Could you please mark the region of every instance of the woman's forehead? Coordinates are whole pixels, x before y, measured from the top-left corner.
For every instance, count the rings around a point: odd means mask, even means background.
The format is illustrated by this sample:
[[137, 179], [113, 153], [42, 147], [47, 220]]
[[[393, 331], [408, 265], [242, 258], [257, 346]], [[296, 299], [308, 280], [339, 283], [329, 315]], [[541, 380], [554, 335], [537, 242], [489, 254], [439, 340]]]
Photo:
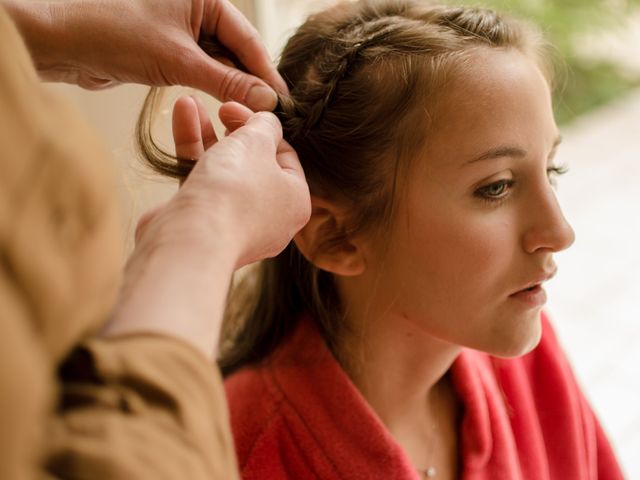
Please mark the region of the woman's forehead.
[[[549, 143], [550, 149], [558, 136], [552, 108], [550, 90], [545, 78], [535, 62], [516, 50], [490, 49], [481, 49], [449, 83], [436, 105], [431, 126], [428, 133], [427, 144], [429, 152], [445, 154], [455, 150], [459, 162], [466, 162], [492, 149], [509, 147], [514, 149], [529, 150], [542, 143]], [[446, 159], [450, 155], [440, 155]]]

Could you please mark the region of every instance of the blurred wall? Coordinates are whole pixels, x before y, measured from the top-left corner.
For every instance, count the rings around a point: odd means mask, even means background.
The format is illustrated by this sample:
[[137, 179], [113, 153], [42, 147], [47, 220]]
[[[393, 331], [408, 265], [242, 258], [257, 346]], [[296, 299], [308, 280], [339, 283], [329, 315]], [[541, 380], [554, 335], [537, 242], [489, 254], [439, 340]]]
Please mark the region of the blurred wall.
[[334, 3], [338, 0], [254, 0], [254, 4], [256, 24], [262, 35], [273, 58], [277, 58], [288, 37], [292, 35], [296, 27], [300, 25], [307, 16], [314, 11], [320, 10], [326, 6]]

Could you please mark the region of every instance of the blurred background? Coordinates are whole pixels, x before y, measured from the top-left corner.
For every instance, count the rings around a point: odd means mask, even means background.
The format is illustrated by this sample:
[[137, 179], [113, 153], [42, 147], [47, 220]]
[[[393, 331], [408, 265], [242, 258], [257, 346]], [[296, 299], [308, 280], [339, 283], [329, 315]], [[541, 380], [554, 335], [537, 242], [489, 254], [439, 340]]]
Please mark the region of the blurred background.
[[[557, 257], [559, 274], [549, 286], [548, 309], [581, 383], [610, 436], [628, 478], [640, 478], [640, 274], [640, 98], [640, 0], [488, 0], [472, 4], [494, 7], [530, 19], [539, 24], [563, 60], [562, 81], [555, 98], [556, 113], [564, 139], [558, 153], [559, 162], [569, 165], [570, 173], [559, 180], [558, 196], [577, 235], [575, 246]], [[175, 185], [148, 172], [136, 160], [132, 142], [135, 121], [147, 89], [139, 86], [126, 86], [101, 92], [87, 92], [73, 86], [52, 85], [78, 105], [111, 149], [118, 173], [118, 187], [125, 219], [124, 240], [129, 246], [138, 217], [148, 208], [170, 197], [177, 190]], [[334, 0], [235, 0], [235, 4], [257, 25], [275, 60], [285, 41], [308, 14]], [[166, 112], [156, 126], [158, 140], [169, 148], [171, 98], [193, 91], [173, 88], [167, 101]], [[218, 103], [200, 93], [214, 118]]]

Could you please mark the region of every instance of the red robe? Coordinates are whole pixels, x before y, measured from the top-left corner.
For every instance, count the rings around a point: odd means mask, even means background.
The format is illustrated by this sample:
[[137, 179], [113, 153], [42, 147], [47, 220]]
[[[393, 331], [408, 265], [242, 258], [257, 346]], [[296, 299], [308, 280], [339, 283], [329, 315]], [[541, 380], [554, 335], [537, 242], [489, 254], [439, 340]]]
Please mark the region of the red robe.
[[[419, 475], [407, 457], [330, 353], [314, 323], [309, 318], [303, 318], [294, 333], [260, 366], [244, 368], [229, 377], [225, 383], [229, 404], [231, 421], [242, 478], [246, 480], [305, 479], [419, 480]], [[472, 350], [464, 349], [451, 368], [453, 383], [464, 409], [460, 430], [460, 478], [464, 480], [568, 480], [623, 479], [622, 474], [612, 450], [598, 422], [578, 386], [567, 361], [547, 320], [543, 317], [543, 337], [537, 348], [523, 357], [505, 360]]]

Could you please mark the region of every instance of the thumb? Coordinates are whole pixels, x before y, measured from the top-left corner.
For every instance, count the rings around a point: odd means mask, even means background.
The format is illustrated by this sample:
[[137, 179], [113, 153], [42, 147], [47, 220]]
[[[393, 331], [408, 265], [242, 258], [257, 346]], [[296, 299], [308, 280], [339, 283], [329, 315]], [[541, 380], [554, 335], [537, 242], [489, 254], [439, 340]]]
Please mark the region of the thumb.
[[248, 144], [252, 144], [268, 150], [261, 150], [276, 153], [283, 138], [283, 133], [282, 126], [278, 118], [273, 114], [269, 112], [257, 112], [250, 117], [243, 126], [231, 133], [230, 136], [245, 137]]
[[187, 85], [203, 91], [224, 102], [231, 100], [241, 103], [254, 111], [271, 111], [275, 109], [278, 99], [276, 92], [262, 80], [257, 77], [241, 71], [233, 66], [224, 64], [214, 58], [210, 57], [202, 51], [197, 51], [195, 62], [192, 58], [185, 70], [192, 72], [192, 77]]
[[247, 108], [235, 102], [229, 102], [222, 105], [219, 111], [219, 118], [230, 133], [247, 124], [254, 115], [258, 117], [263, 116], [269, 116], [268, 121], [276, 133], [276, 137], [281, 139], [277, 147], [276, 160], [282, 169], [293, 173], [304, 178], [304, 174], [297, 155], [295, 151], [288, 142], [282, 140], [281, 125], [279, 121], [271, 114], [265, 113], [255, 114]]

